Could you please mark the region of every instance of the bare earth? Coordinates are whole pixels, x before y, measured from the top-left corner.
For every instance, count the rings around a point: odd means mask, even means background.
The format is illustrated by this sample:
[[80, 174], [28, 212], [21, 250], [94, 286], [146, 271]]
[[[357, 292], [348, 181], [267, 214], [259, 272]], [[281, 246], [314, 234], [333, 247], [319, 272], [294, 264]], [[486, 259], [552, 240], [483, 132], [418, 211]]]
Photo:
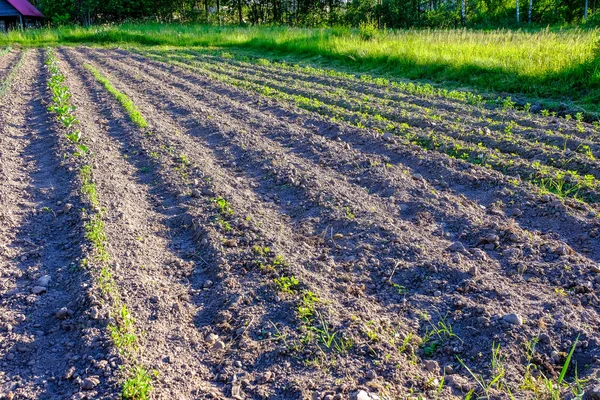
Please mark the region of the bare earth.
[[[42, 49], [28, 50], [23, 64], [0, 103], [0, 399], [45, 399], [118, 398], [127, 365], [134, 362], [153, 372], [152, 399], [346, 399], [463, 398], [471, 390], [490, 398], [547, 398], [541, 377], [556, 381], [572, 346], [576, 346], [566, 380], [590, 378], [590, 388], [600, 370], [599, 291], [600, 287], [600, 224], [597, 189], [588, 188], [582, 201], [541, 193], [529, 182], [514, 183], [514, 171], [486, 168], [377, 133], [373, 127], [358, 127], [319, 111], [307, 111], [290, 100], [270, 98], [214, 78], [218, 74], [310, 98], [354, 112], [361, 96], [369, 95], [375, 110], [391, 120], [409, 109], [408, 123], [417, 130], [436, 129], [450, 139], [498, 150], [524, 172], [536, 161], [557, 170], [575, 170], [600, 179], [598, 127], [514, 111], [505, 113], [442, 97], [408, 94], [399, 89], [269, 66], [198, 56], [206, 65], [159, 62], [155, 54], [80, 47], [56, 49], [91, 159], [118, 294], [134, 318], [138, 342], [134, 357], [118, 353], [105, 326], [113, 321], [108, 299], [98, 295], [98, 282], [81, 261], [88, 256], [76, 159], [66, 157], [64, 133], [47, 107], [51, 99]], [[92, 63], [120, 91], [129, 96], [150, 125], [146, 129], [135, 127], [121, 106], [82, 65]], [[0, 81], [7, 77], [23, 50], [14, 50], [0, 58]], [[507, 130], [488, 121], [517, 121], [510, 141], [501, 139]], [[439, 112], [444, 120], [432, 123], [425, 116], [424, 106]], [[489, 125], [492, 133], [472, 140], [467, 133]], [[481, 375], [486, 387], [502, 371], [501, 378], [484, 390], [472, 375]], [[296, 278], [286, 291], [281, 278]]]

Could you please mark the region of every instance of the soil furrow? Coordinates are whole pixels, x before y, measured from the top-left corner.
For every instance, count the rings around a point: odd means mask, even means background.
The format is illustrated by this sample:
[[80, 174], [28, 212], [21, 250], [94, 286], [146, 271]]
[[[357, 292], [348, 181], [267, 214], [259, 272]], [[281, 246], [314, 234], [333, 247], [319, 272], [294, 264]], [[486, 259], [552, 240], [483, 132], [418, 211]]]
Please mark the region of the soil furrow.
[[[304, 134], [310, 137], [315, 131], [327, 138], [334, 136], [340, 137], [344, 140], [350, 139], [352, 146], [360, 149], [373, 158], [373, 162], [376, 163], [376, 159], [384, 154], [384, 159], [381, 163], [391, 162], [395, 165], [400, 165], [407, 162], [406, 156], [406, 152], [399, 154], [389, 150], [389, 145], [384, 142], [380, 142], [377, 146], [378, 153], [372, 152], [374, 144], [378, 142], [371, 139], [358, 138], [355, 140], [351, 140], [352, 135], [342, 135], [341, 132], [337, 135], [336, 130], [332, 131], [324, 126], [320, 121], [315, 121], [309, 134], [303, 129]], [[598, 248], [590, 244], [590, 238], [581, 238], [582, 229], [587, 229], [593, 232], [594, 228], [593, 220], [590, 225], [585, 219], [576, 218], [572, 218], [572, 221], [566, 224], [562, 221], [557, 221], [553, 216], [545, 222], [551, 224], [551, 229], [557, 232], [563, 232], [563, 239], [569, 242], [573, 247], [583, 249], [593, 257], [597, 257]], [[451, 190], [457, 190], [456, 183], [460, 182], [468, 187], [466, 194], [470, 197], [476, 194], [475, 199], [489, 206], [494, 206], [493, 202], [497, 200], [496, 194], [500, 187], [495, 191], [485, 186], [477, 191], [469, 181], [473, 180], [472, 176], [458, 176], [454, 173], [444, 178], [441, 185], [436, 184], [436, 190], [444, 191], [444, 181], [453, 183]], [[356, 184], [364, 187], [370, 191], [378, 192], [382, 195], [386, 196], [390, 196], [389, 189], [394, 188], [397, 190], [404, 186], [405, 171], [400, 170], [396, 175], [401, 178], [395, 184], [387, 182], [379, 185], [373, 185], [369, 186], [369, 180], [355, 181]], [[260, 108], [265, 112], [270, 113], [278, 119], [284, 118], [293, 123], [300, 121], [297, 114], [291, 112], [287, 114], [280, 111], [277, 113], [277, 107], [269, 107], [268, 105]], [[192, 93], [197, 93], [197, 96], [202, 96], [201, 92], [203, 89], [196, 86], [191, 86], [193, 81], [189, 78], [185, 80], [189, 83], [187, 84], [177, 84], [177, 87]], [[519, 194], [507, 200], [507, 202], [516, 203], [514, 207], [527, 210], [531, 206], [537, 207], [529, 201], [525, 204], [519, 205], [520, 201], [524, 203], [522, 198], [523, 194]], [[291, 138], [284, 146], [296, 149], [305, 147], [306, 139], [302, 137], [295, 139]], [[178, 78], [159, 75], [140, 64], [138, 64], [140, 68], [146, 68], [147, 73], [154, 76], [162, 81], [167, 82]], [[419, 160], [415, 163], [412, 163], [411, 168], [420, 170], [419, 173], [429, 172], [429, 176], [439, 177], [440, 171], [436, 170], [432, 175], [430, 171], [423, 171], [420, 165], [423, 161]], [[284, 140], [287, 135], [285, 129], [268, 129], [279, 140]], [[547, 206], [542, 203], [537, 206], [540, 210], [534, 212], [538, 218], [547, 212]], [[553, 204], [553, 207], [564, 210], [559, 212], [564, 219], [571, 219], [564, 207], [559, 204]], [[494, 180], [493, 176], [480, 176], [475, 179], [476, 182], [483, 178], [489, 179], [492, 187], [499, 182]], [[245, 99], [238, 93], [223, 91], [228, 97], [237, 96], [237, 99]], [[332, 150], [332, 155], [345, 149], [337, 143]], [[519, 218], [519, 222], [526, 227], [531, 216], [527, 215], [528, 218]], [[415, 198], [423, 198], [423, 193], [416, 193]], [[307, 124], [305, 120], [303, 124], [311, 127], [312, 121], [309, 120]], [[382, 179], [374, 178], [372, 183], [380, 182]], [[529, 229], [539, 229], [541, 226], [534, 225]], [[438, 213], [447, 217], [442, 210], [438, 210]], [[185, 113], [185, 109], [180, 109], [178, 113]], [[351, 162], [345, 165], [347, 170], [355, 167], [347, 167]], [[576, 223], [577, 228], [573, 229], [573, 223]], [[418, 208], [418, 203], [414, 205], [417, 210]], [[515, 189], [509, 186], [510, 191]], [[419, 210], [424, 212], [427, 208]], [[238, 108], [237, 104], [233, 109]], [[406, 207], [406, 204], [399, 205]], [[489, 196], [489, 200], [484, 199]], [[242, 100], [242, 103], [247, 103]], [[268, 119], [266, 124], [269, 124]]]
[[[0, 272], [2, 276], [0, 352], [2, 371], [0, 378], [0, 395], [19, 398], [72, 398], [80, 393], [82, 380], [103, 373], [102, 363], [108, 363], [103, 334], [88, 317], [87, 274], [79, 269], [85, 254], [81, 246], [83, 218], [78, 211], [81, 207], [74, 173], [61, 163], [62, 151], [59, 135], [46, 108], [47, 92], [41, 51], [30, 51], [26, 56], [24, 65], [2, 107], [2, 156], [0, 191], [3, 224], [0, 233], [2, 240]], [[91, 394], [98, 398], [111, 398], [110, 377], [103, 377], [102, 381]]]
[[[202, 393], [209, 393], [214, 390], [206, 377], [208, 360], [198, 356], [204, 341], [204, 334], [195, 327], [196, 320], [217, 312], [209, 299], [218, 297], [217, 293], [209, 289], [199, 294], [206, 303], [200, 306], [188, 301], [197, 285], [190, 285], [191, 279], [204, 283], [209, 278], [202, 270], [202, 258], [198, 256], [192, 230], [183, 228], [182, 222], [187, 220], [189, 206], [164, 184], [153, 171], [152, 160], [143, 154], [141, 142], [143, 134], [129, 122], [127, 117], [104, 91], [68, 57], [62, 57], [68, 83], [73, 92], [73, 101], [78, 107], [78, 113], [84, 131], [92, 142], [89, 147], [93, 153], [96, 181], [100, 203], [107, 211], [105, 224], [109, 253], [115, 262], [111, 265], [119, 294], [135, 319], [135, 329], [139, 336], [139, 354], [135, 356], [141, 364], [158, 373], [152, 398], [161, 399], [176, 398], [189, 400]], [[105, 315], [109, 310], [100, 310]]]
[[[229, 106], [226, 103], [219, 108], [210, 106], [211, 99], [202, 99], [204, 111], [210, 115], [216, 115], [217, 111], [221, 111], [219, 123], [211, 123], [209, 118], [201, 123], [198, 127], [205, 131], [207, 127], [216, 130], [222, 130], [223, 133], [214, 132], [207, 140], [207, 144], [212, 148], [219, 150], [218, 155], [222, 158], [226, 158], [227, 153], [232, 153], [236, 155], [231, 161], [235, 161], [247, 168], [260, 168], [259, 165], [268, 165], [268, 160], [273, 160], [282, 159], [282, 154], [289, 158], [287, 161], [292, 162], [294, 166], [300, 166], [304, 176], [311, 175], [310, 171], [311, 164], [298, 159], [287, 153], [275, 143], [269, 141], [262, 136], [259, 140], [251, 134], [246, 132], [243, 125], [234, 133], [225, 131], [231, 129], [226, 127], [229, 123], [224, 122], [222, 110], [228, 110]], [[163, 99], [167, 98], [165, 90], [160, 93], [160, 87], [156, 89], [156, 94], [152, 94], [153, 92], [152, 88], [143, 84], [144, 78], [134, 79], [130, 77], [135, 74], [129, 73], [129, 78], [123, 81], [127, 83], [118, 82], [121, 88], [132, 96], [138, 104], [143, 104], [143, 108], [150, 110], [151, 114], [160, 114], [160, 112], [156, 112], [156, 107], [149, 104], [160, 104], [157, 99]], [[532, 303], [520, 305], [521, 309], [529, 309], [534, 314], [543, 308], [536, 295], [529, 298]], [[171, 116], [180, 120], [182, 125], [187, 126], [189, 131], [194, 118], [188, 118], [186, 123], [186, 118], [181, 117], [182, 111], [178, 109], [170, 112]], [[285, 178], [286, 169], [273, 163], [274, 171], [276, 176], [282, 173]], [[542, 284], [541, 286], [537, 286], [539, 293], [552, 293], [552, 286], [544, 288]], [[321, 184], [318, 190], [315, 185], [310, 189], [327, 193], [332, 194], [330, 189], [324, 189], [325, 185]], [[321, 174], [326, 177], [331, 176], [331, 172], [322, 168], [318, 168]], [[131, 81], [134, 81], [137, 86], [144, 87], [139, 91], [131, 89]], [[496, 275], [493, 278], [501, 285], [509, 284]], [[424, 303], [431, 300], [431, 296], [425, 296], [420, 301]], [[429, 239], [429, 243], [435, 243], [433, 247], [439, 246], [439, 242], [434, 239]], [[345, 185], [336, 179], [336, 183], [345, 190]], [[159, 108], [166, 107], [166, 111], [171, 107], [166, 100], [167, 105], [157, 107]], [[377, 202], [372, 200], [373, 197], [369, 197], [367, 201], [372, 202], [377, 206]], [[488, 290], [487, 294], [496, 289], [489, 288], [484, 289], [484, 292]], [[194, 108], [194, 104], [186, 104], [186, 108]], [[242, 118], [241, 113], [233, 114], [238, 118]], [[268, 167], [263, 167], [263, 171], [268, 172]], [[419, 301], [419, 296], [414, 296], [415, 301]], [[113, 68], [112, 69], [118, 75], [122, 75]], [[200, 114], [196, 113], [195, 118], [198, 119]], [[584, 315], [575, 318], [587, 318]], [[182, 101], [182, 98], [177, 98], [177, 101]], [[294, 201], [301, 200], [295, 197]], [[257, 175], [254, 176], [250, 175], [256, 179]], [[431, 255], [435, 254], [434, 250]]]

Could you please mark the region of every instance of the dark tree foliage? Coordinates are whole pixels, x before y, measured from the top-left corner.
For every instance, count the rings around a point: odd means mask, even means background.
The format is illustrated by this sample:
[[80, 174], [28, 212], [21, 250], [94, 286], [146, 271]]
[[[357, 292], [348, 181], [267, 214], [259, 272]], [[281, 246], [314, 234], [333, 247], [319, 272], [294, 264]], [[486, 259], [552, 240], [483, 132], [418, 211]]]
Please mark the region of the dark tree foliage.
[[[338, 25], [360, 27], [368, 34], [369, 29], [382, 28], [436, 27], [453, 28], [462, 26], [461, 10], [464, 1], [465, 11], [465, 25], [472, 27], [509, 27], [526, 26], [530, 23], [545, 24], [578, 23], [584, 20], [586, 3], [588, 22], [599, 21], [596, 11], [599, 0], [535, 0], [484, 0], [176, 0], [34, 0], [34, 4], [39, 7], [53, 25], [72, 23], [89, 24], [139, 20], [193, 22], [228, 24], [283, 24], [299, 26], [320, 27]], [[517, 3], [521, 20], [517, 21]]]

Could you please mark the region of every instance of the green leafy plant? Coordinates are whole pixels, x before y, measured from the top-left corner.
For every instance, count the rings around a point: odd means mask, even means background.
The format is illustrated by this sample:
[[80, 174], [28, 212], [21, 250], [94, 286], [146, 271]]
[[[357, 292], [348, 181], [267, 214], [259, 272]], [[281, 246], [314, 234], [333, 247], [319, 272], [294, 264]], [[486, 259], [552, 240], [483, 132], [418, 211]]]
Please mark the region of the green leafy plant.
[[152, 387], [152, 377], [147, 370], [140, 366], [134, 367], [131, 375], [123, 384], [121, 395], [124, 400], [148, 400]]
[[275, 278], [274, 281], [277, 285], [279, 288], [279, 290], [285, 293], [292, 293], [298, 287], [299, 283], [299, 281], [293, 276], [281, 276], [283, 277]]

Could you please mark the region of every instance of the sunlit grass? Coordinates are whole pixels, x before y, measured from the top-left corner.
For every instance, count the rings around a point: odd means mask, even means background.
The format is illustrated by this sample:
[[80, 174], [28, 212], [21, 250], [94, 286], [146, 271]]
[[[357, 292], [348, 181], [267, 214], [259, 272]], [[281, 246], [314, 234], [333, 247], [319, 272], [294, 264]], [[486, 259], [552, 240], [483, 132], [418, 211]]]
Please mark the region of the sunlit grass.
[[488, 91], [498, 91], [570, 100], [595, 108], [600, 98], [600, 59], [599, 55], [600, 29], [549, 29], [525, 31], [501, 30], [486, 31], [458, 30], [403, 30], [382, 32], [367, 39], [356, 30], [341, 28], [316, 29], [275, 27], [220, 27], [200, 25], [142, 24], [94, 27], [89, 29], [68, 27], [55, 30], [31, 30], [23, 32], [15, 31], [0, 36], [0, 45], [18, 44], [36, 46], [59, 43], [64, 44], [92, 43], [105, 45], [118, 44], [144, 45], [240, 47], [310, 58], [317, 62], [326, 61], [349, 66], [359, 71], [369, 71], [410, 79], [424, 79]]

